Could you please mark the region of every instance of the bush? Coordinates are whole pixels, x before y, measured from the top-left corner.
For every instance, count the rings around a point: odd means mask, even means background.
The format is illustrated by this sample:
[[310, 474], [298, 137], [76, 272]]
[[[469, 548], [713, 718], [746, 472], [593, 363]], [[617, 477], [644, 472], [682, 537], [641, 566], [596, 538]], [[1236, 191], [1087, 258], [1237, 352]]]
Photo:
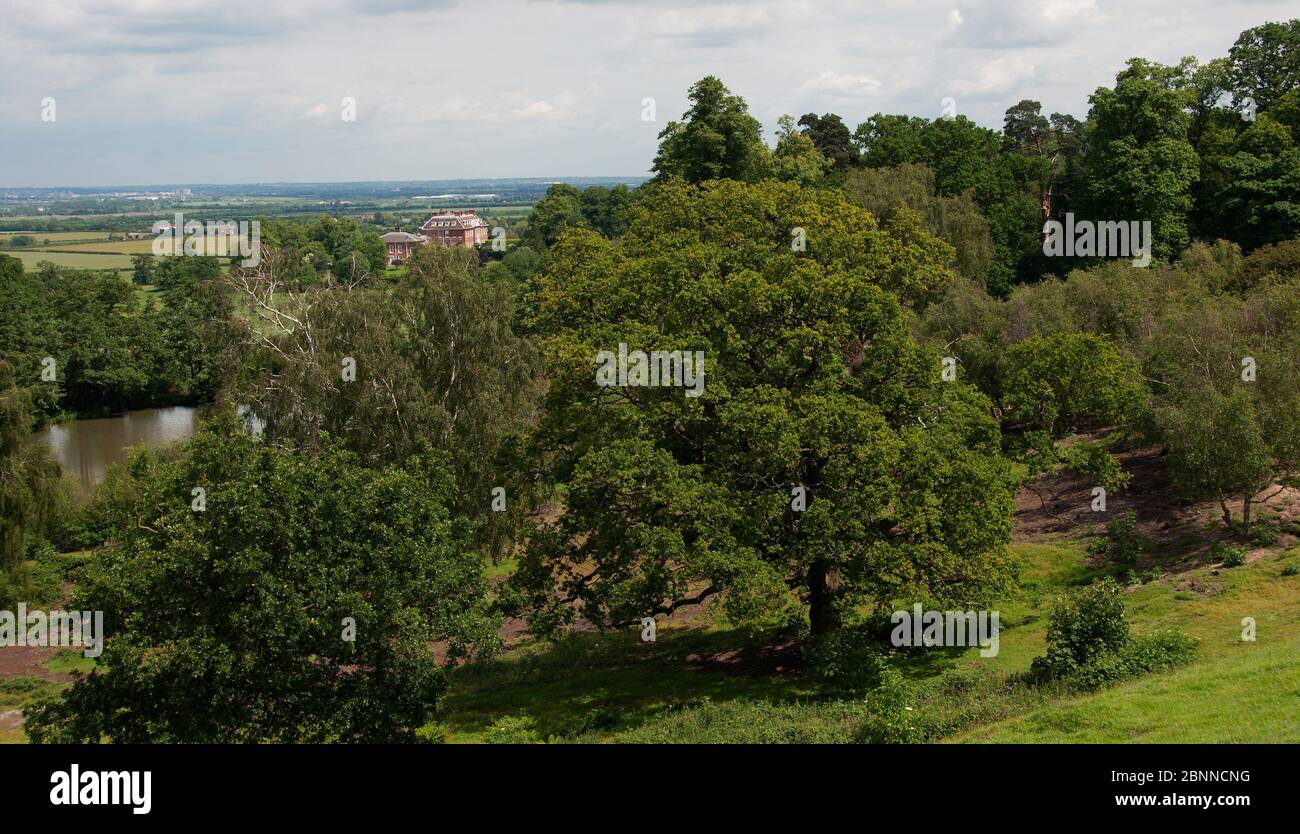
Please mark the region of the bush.
[[24, 563], [20, 563], [9, 569], [0, 568], [0, 610], [12, 610], [18, 602], [28, 598], [27, 590], [30, 584], [30, 568]]
[[483, 741], [488, 744], [536, 744], [541, 742], [534, 719], [521, 712], [518, 716], [505, 716], [495, 721], [484, 734]]
[[28, 554], [33, 564], [24, 568], [23, 577], [24, 581], [23, 596], [29, 606], [56, 606], [64, 600], [64, 584], [78, 582], [84, 567], [94, 559], [92, 554], [63, 554], [49, 544], [43, 544]]
[[1289, 564], [1283, 568], [1280, 575], [1288, 577], [1300, 575], [1300, 566], [1293, 564]]
[[1224, 567], [1228, 568], [1237, 567], [1245, 564], [1247, 554], [1243, 548], [1227, 545], [1221, 542], [1216, 542], [1211, 549], [1210, 555], [1211, 561], [1221, 561]]
[[48, 683], [40, 678], [30, 677], [19, 677], [15, 678], [0, 679], [0, 694], [7, 695], [21, 695], [40, 690], [48, 687]]
[[26, 592], [28, 605], [48, 605], [58, 602], [62, 597], [62, 589], [65, 567], [62, 563], [60, 554], [50, 545], [46, 544], [40, 547], [31, 555], [34, 561], [29, 573]]
[[1275, 522], [1265, 522], [1261, 521], [1251, 530], [1251, 540], [1257, 547], [1270, 548], [1276, 546], [1279, 540], [1281, 533], [1280, 526]]
[[915, 699], [912, 688], [899, 672], [892, 669], [883, 669], [876, 685], [868, 700], [868, 716], [858, 728], [853, 739], [854, 743], [889, 744], [923, 743], [929, 735], [924, 722], [911, 704]]
[[417, 729], [414, 733], [417, 743], [430, 744], [446, 744], [451, 733], [451, 729], [447, 725], [436, 722], [432, 722]]
[[1093, 658], [1090, 662], [1074, 669], [1058, 680], [1067, 691], [1090, 691], [1112, 684], [1129, 676], [1124, 658], [1121, 652], [1107, 652]]
[[888, 667], [887, 656], [867, 626], [856, 626], [811, 638], [804, 649], [804, 657], [816, 675], [836, 689], [853, 693], [866, 692], [879, 686]]
[[1135, 511], [1128, 510], [1108, 523], [1104, 538], [1096, 540], [1089, 546], [1089, 552], [1095, 555], [1108, 555], [1116, 565], [1126, 570], [1134, 569], [1147, 548], [1147, 541], [1136, 532], [1137, 518]]
[[1134, 639], [1121, 650], [1100, 655], [1067, 676], [1064, 682], [1070, 690], [1089, 691], [1126, 679], [1173, 668], [1191, 661], [1197, 653], [1197, 642], [1192, 638], [1174, 631], [1162, 631]]
[[1105, 654], [1118, 651], [1126, 646], [1130, 639], [1120, 587], [1109, 577], [1095, 584], [1070, 592], [1056, 603], [1051, 610], [1047, 635], [1047, 655], [1034, 659], [1030, 675], [1037, 680], [1049, 680], [1067, 676]]
[[1194, 638], [1172, 630], [1162, 630], [1141, 637], [1135, 638], [1126, 649], [1124, 653], [1131, 674], [1137, 675], [1167, 670], [1184, 664], [1194, 659], [1198, 651], [1197, 642]]
[[1031, 683], [1057, 682], [1067, 690], [1088, 691], [1122, 680], [1184, 664], [1195, 656], [1198, 647], [1194, 639], [1174, 631], [1161, 631], [1135, 639], [1130, 637], [1119, 586], [1108, 579], [1088, 587], [1072, 592], [1057, 602], [1051, 611], [1047, 639], [1047, 654], [1032, 661], [1029, 677]]

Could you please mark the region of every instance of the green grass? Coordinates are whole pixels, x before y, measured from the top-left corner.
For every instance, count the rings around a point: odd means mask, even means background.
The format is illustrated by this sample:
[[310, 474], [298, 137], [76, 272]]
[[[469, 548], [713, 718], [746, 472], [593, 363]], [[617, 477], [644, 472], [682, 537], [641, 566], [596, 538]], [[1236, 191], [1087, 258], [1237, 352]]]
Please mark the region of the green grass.
[[16, 250], [3, 252], [23, 262], [24, 270], [31, 272], [36, 271], [40, 262], [47, 261], [63, 267], [92, 270], [130, 270], [132, 266], [130, 256], [125, 254], [75, 253], [65, 252], [54, 252], [34, 250]]
[[[1126, 610], [1135, 637], [1170, 627], [1199, 640], [1199, 657], [1186, 667], [1137, 679], [1082, 697], [1049, 687], [1026, 686], [1014, 677], [1045, 651], [1047, 613], [1055, 596], [1070, 586], [1085, 584], [1106, 572], [1086, 563], [1084, 541], [1050, 543], [1019, 543], [1011, 548], [1024, 565], [1018, 589], [995, 605], [1002, 617], [999, 655], [983, 659], [977, 648], [915, 651], [898, 657], [894, 665], [912, 682], [907, 717], [952, 741], [1209, 741], [1297, 741], [1300, 732], [1300, 576], [1282, 576], [1285, 565], [1300, 563], [1300, 550], [1213, 575], [1209, 568], [1131, 588], [1126, 593]], [[580, 634], [552, 646], [534, 642], [489, 663], [458, 669], [439, 721], [450, 729], [450, 742], [478, 741], [495, 720], [523, 713], [533, 719], [540, 737], [568, 741], [694, 742], [852, 741], [869, 716], [862, 700], [833, 697], [808, 676], [740, 674], [689, 662], [687, 656], [745, 645], [742, 635], [719, 629], [660, 629], [656, 644], [642, 644], [633, 630], [609, 635]], [[1256, 619], [1257, 641], [1242, 642], [1243, 617]], [[1193, 590], [1177, 589], [1191, 580]]]
[[689, 661], [691, 656], [724, 651], [744, 641], [736, 633], [718, 629], [660, 629], [655, 643], [643, 643], [636, 632], [574, 634], [553, 645], [534, 643], [498, 659], [463, 667], [452, 673], [453, 688], [436, 720], [450, 728], [449, 742], [477, 742], [496, 719], [524, 712], [535, 720], [541, 737], [581, 737], [589, 742], [607, 739], [617, 732], [640, 726], [661, 712], [708, 698], [713, 700], [809, 698], [818, 694], [815, 685], [803, 679], [741, 674]]
[[[1202, 584], [1198, 590], [1180, 592], [1169, 578], [1131, 590], [1126, 607], [1135, 635], [1172, 627], [1199, 640], [1200, 659], [1186, 668], [1133, 681], [1099, 692], [1038, 708], [1025, 715], [966, 732], [957, 740], [985, 742], [1064, 741], [1090, 742], [1209, 742], [1232, 741], [1279, 742], [1300, 740], [1300, 576], [1283, 576], [1285, 566], [1300, 563], [1300, 550], [1215, 574], [1204, 568], [1184, 577]], [[1257, 624], [1254, 642], [1243, 641], [1243, 619], [1250, 617]], [[1002, 647], [1024, 642], [1031, 637], [1028, 632], [1005, 634]]]
[[82, 649], [65, 649], [57, 653], [46, 662], [45, 667], [51, 674], [67, 674], [80, 673], [85, 674], [90, 672], [96, 664], [96, 659], [85, 657]]
[[[40, 698], [53, 694], [66, 685], [34, 677], [14, 677], [0, 680], [0, 715], [20, 710], [29, 703]], [[10, 727], [14, 720], [0, 720], [0, 744], [25, 743], [26, 737], [20, 726]]]
[[1262, 640], [1254, 644], [1240, 644], [1229, 654], [1203, 660], [1185, 668], [1132, 681], [1104, 691], [1043, 706], [1023, 716], [981, 727], [956, 736], [953, 741], [991, 743], [1191, 743], [1300, 742], [1300, 639], [1279, 639], [1270, 643]]

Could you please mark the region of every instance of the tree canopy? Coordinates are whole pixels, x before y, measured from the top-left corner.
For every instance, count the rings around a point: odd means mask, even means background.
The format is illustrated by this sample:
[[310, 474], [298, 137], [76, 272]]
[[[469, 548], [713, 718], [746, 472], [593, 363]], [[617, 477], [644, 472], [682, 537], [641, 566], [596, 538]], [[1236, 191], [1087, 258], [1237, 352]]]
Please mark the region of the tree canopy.
[[[469, 528], [449, 511], [455, 483], [439, 456], [428, 450], [402, 467], [361, 467], [356, 457], [329, 443], [310, 456], [257, 443], [229, 418], [196, 435], [183, 456], [173, 461], [137, 459], [138, 498], [123, 514], [118, 546], [101, 554], [77, 589], [77, 610], [105, 611], [106, 646], [95, 670], [77, 680], [63, 698], [30, 711], [26, 728], [34, 741], [69, 743], [221, 742], [408, 742], [436, 707], [447, 681], [429, 642], [444, 639], [452, 661], [473, 650], [491, 652], [498, 643], [493, 622], [485, 615], [481, 560], [468, 545]], [[196, 510], [195, 489], [205, 491]]]
[[[1013, 484], [986, 401], [966, 386], [941, 383], [939, 357], [912, 341], [900, 299], [922, 299], [950, 281], [948, 247], [905, 218], [883, 226], [841, 194], [773, 182], [689, 184], [670, 181], [658, 185], [630, 211], [628, 231], [615, 243], [580, 229], [564, 234], [540, 283], [537, 317], [552, 380], [533, 446], [555, 480], [567, 484], [565, 512], [558, 521], [532, 530], [513, 585], [515, 597], [542, 631], [572, 618], [578, 601], [584, 616], [604, 625], [626, 623], [726, 591], [724, 607], [738, 622], [771, 624], [807, 613], [815, 634], [833, 630], [849, 608], [861, 600], [882, 604], [903, 592], [964, 599], [1005, 582], [1011, 568], [1006, 549]], [[621, 344], [646, 349], [704, 351], [706, 372], [703, 394], [695, 399], [674, 388], [599, 388], [595, 383], [596, 355]], [[807, 230], [806, 250], [790, 245], [794, 228]], [[795, 509], [794, 488], [802, 489], [807, 508]]]
[[693, 184], [712, 179], [752, 181], [762, 176], [768, 165], [768, 150], [762, 140], [761, 125], [749, 113], [745, 99], [731, 93], [717, 77], [708, 76], [694, 84], [687, 95], [691, 103], [680, 121], [670, 121], [659, 134], [660, 146], [651, 169], [660, 175], [677, 177]]

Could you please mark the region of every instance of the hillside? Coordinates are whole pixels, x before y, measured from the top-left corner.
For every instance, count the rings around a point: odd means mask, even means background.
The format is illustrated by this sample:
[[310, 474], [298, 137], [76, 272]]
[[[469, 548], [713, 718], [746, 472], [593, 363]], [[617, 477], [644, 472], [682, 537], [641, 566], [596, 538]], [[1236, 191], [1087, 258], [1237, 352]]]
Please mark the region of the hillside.
[[[1165, 542], [1143, 566], [1161, 572], [1160, 578], [1127, 588], [1124, 606], [1134, 635], [1175, 628], [1199, 641], [1199, 658], [1184, 668], [1131, 681], [1080, 697], [1019, 693], [1007, 698], [1002, 676], [1025, 671], [1045, 649], [1046, 613], [1055, 594], [1109, 572], [1085, 551], [1097, 524], [1086, 512], [1044, 533], [1032, 491], [1020, 495], [1014, 553], [1022, 565], [1018, 591], [995, 604], [1003, 619], [999, 655], [981, 659], [977, 649], [934, 649], [904, 658], [899, 665], [916, 689], [914, 712], [969, 726], [941, 737], [949, 742], [1282, 742], [1300, 739], [1300, 664], [1300, 575], [1282, 575], [1285, 567], [1300, 568], [1300, 550], [1289, 535], [1278, 546], [1253, 550], [1247, 565], [1228, 569], [1208, 560], [1206, 544], [1214, 534], [1187, 535], [1207, 508], [1191, 506], [1171, 517]], [[553, 646], [525, 641], [499, 659], [459, 672], [442, 721], [452, 741], [492, 740], [492, 725], [508, 733], [524, 715], [538, 740], [732, 742], [854, 740], [864, 709], [822, 691], [790, 642], [751, 641], [697, 611], [661, 624], [655, 644], [642, 643], [635, 632], [612, 634], [574, 633]], [[1242, 642], [1242, 618], [1256, 619], [1257, 641]], [[1144, 504], [1175, 503], [1159, 488], [1143, 494]], [[1128, 506], [1119, 495], [1110, 516]]]

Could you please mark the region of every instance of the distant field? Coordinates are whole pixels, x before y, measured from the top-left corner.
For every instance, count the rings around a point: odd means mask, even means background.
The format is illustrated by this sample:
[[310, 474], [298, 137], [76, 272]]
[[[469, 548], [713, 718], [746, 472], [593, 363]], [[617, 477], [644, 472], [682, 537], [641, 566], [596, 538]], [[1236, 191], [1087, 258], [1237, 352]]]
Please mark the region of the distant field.
[[17, 250], [2, 253], [22, 260], [25, 271], [36, 271], [38, 264], [43, 261], [51, 262], [58, 266], [83, 269], [102, 270], [108, 269], [123, 270], [130, 270], [132, 266], [130, 256], [126, 254], [106, 254], [54, 252], [35, 250]]
[[154, 242], [153, 238], [130, 240], [108, 240], [108, 232], [59, 232], [55, 233], [0, 233], [0, 241], [18, 234], [31, 234], [37, 241], [35, 248], [12, 250], [6, 247], [0, 248], [0, 253], [17, 257], [23, 261], [25, 270], [32, 271], [40, 261], [49, 261], [61, 266], [89, 269], [131, 269], [130, 255], [151, 254]]
[[109, 233], [100, 231], [76, 231], [74, 232], [0, 232], [0, 241], [7, 242], [9, 238], [21, 235], [29, 236], [35, 239], [38, 246], [46, 240], [53, 242], [76, 241], [106, 241]]
[[19, 221], [80, 220], [94, 218], [151, 216], [158, 216], [158, 210], [146, 211], [117, 212], [89, 214], [47, 214], [49, 213], [4, 216], [0, 217], [4, 222]]
[[54, 243], [44, 249], [49, 250], [98, 252], [132, 254], [149, 254], [152, 250], [153, 238], [134, 240], [117, 240], [113, 241], [103, 240], [98, 242]]

